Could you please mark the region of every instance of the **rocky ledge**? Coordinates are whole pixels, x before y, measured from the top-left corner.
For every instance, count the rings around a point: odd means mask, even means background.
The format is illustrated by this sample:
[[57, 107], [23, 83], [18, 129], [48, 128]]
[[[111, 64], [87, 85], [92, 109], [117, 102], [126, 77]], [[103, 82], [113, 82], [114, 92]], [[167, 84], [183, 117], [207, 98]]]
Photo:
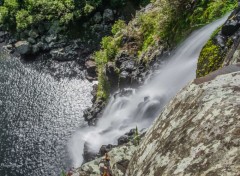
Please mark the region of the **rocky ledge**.
[[[8, 52], [21, 57], [26, 60], [33, 60], [40, 59], [47, 60], [53, 62], [60, 63], [60, 64], [66, 62], [73, 62], [79, 67], [83, 70], [86, 70], [86, 78], [89, 80], [95, 80], [97, 75], [96, 72], [96, 65], [91, 57], [92, 53], [100, 48], [100, 42], [103, 37], [111, 33], [111, 28], [115, 20], [120, 19], [118, 18], [125, 19], [124, 15], [117, 11], [107, 8], [103, 10], [96, 12], [85, 22], [78, 22], [79, 24], [71, 28], [75, 29], [67, 29], [66, 26], [62, 26], [56, 21], [51, 23], [49, 22], [44, 22], [23, 31], [20, 31], [14, 35], [10, 33], [5, 31], [3, 27], [0, 24], [0, 42], [1, 48]], [[135, 11], [133, 8], [133, 14]], [[46, 63], [43, 65], [46, 66]]]
[[[238, 175], [240, 168], [240, 162], [239, 158], [240, 150], [240, 64], [225, 67], [210, 74], [204, 77], [193, 80], [190, 84], [180, 91], [176, 96], [166, 107], [150, 128], [147, 133], [142, 139], [139, 146], [135, 146], [132, 141], [126, 141], [110, 149], [109, 153], [114, 176], [144, 176], [177, 175]], [[101, 158], [98, 158], [83, 165], [79, 168], [75, 170], [74, 176], [95, 176], [99, 175], [99, 169], [98, 165]]]
[[168, 105], [155, 121], [131, 159], [126, 174], [128, 176], [148, 176], [171, 175], [239, 175], [240, 167], [240, 157], [239, 159], [240, 150], [240, 64], [236, 65], [231, 65], [215, 72], [203, 78], [197, 79], [180, 91], [177, 95]]

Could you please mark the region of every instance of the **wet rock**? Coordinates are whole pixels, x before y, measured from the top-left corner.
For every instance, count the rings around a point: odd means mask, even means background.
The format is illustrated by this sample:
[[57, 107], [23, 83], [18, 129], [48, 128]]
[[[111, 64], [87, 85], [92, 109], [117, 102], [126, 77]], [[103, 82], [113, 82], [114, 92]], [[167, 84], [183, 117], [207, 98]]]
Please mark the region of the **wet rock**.
[[102, 145], [99, 151], [99, 154], [100, 156], [104, 156], [105, 154], [106, 153], [107, 153], [115, 147], [117, 146], [109, 144], [107, 145]]
[[76, 59], [78, 55], [77, 52], [72, 49], [71, 46], [68, 46], [64, 48], [52, 49], [50, 52], [50, 54], [54, 60], [61, 61], [72, 61]]
[[225, 36], [219, 35], [218, 35], [214, 37], [214, 42], [221, 47], [224, 48], [226, 44], [226, 40], [227, 41]]
[[10, 38], [12, 39], [9, 39], [8, 43], [11, 44], [13, 44], [17, 42], [18, 41], [14, 38]]
[[17, 41], [19, 42], [15, 43], [15, 47], [18, 53], [22, 55], [30, 54], [31, 52], [31, 44], [30, 46], [29, 42], [25, 41]]
[[42, 50], [44, 50], [44, 44], [41, 42], [38, 43], [32, 46], [32, 53], [35, 54]]
[[89, 143], [85, 142], [84, 144], [83, 155], [84, 163], [87, 162], [94, 160], [96, 158], [96, 154], [94, 151], [93, 153], [89, 146]]
[[90, 60], [89, 60], [85, 62], [85, 66], [87, 71], [88, 76], [92, 77], [96, 77], [96, 63], [94, 61]]
[[93, 97], [91, 101], [92, 103], [96, 103], [95, 102], [97, 98], [97, 90], [98, 86], [99, 85], [95, 84], [94, 83], [93, 88], [91, 92], [91, 94]]
[[57, 36], [56, 36], [52, 34], [52, 35], [47, 36], [45, 39], [46, 42], [48, 43], [55, 42], [57, 40]]
[[44, 34], [46, 30], [44, 24], [40, 24], [39, 26], [38, 24], [38, 31], [40, 34]]
[[128, 136], [126, 135], [124, 135], [119, 138], [118, 139], [118, 145], [121, 145], [129, 142]]
[[136, 68], [135, 63], [136, 62], [132, 60], [129, 60], [122, 62], [120, 69], [123, 70], [128, 71], [126, 72], [131, 72], [135, 70]]
[[[240, 79], [240, 71], [226, 74], [222, 71], [218, 71], [218, 77], [209, 75], [209, 79], [202, 78], [193, 82], [180, 91], [176, 96], [166, 107], [155, 121], [131, 159], [127, 170], [126, 175], [145, 175], [152, 176], [161, 174], [164, 175], [228, 175], [234, 175], [239, 172], [239, 162], [240, 142], [240, 136], [235, 134], [239, 133], [240, 125], [239, 107], [240, 97], [240, 91], [239, 87]], [[226, 169], [226, 160], [227, 164], [228, 169]]]
[[123, 62], [128, 60], [130, 57], [126, 51], [123, 51], [121, 52], [117, 55], [115, 59], [115, 63], [116, 67], [120, 68]]
[[222, 30], [222, 34], [226, 36], [228, 36], [232, 35], [238, 30], [240, 26], [240, 22], [239, 22], [236, 20], [229, 20], [223, 25]]
[[101, 117], [103, 110], [103, 109], [105, 106], [105, 102], [101, 100], [99, 100], [95, 102], [92, 107], [88, 108], [83, 112], [83, 116], [86, 121], [88, 122], [89, 126], [95, 126], [98, 119], [99, 118]]
[[31, 44], [34, 45], [32, 44], [36, 44], [36, 40], [35, 39], [30, 37], [30, 39], [29, 37], [27, 41]]
[[113, 92], [117, 89], [118, 85], [118, 73], [115, 67], [115, 64], [112, 62], [108, 62], [106, 65], [106, 74], [109, 84], [110, 82], [111, 87], [111, 91]]
[[125, 135], [129, 136], [133, 136], [135, 133], [136, 129], [131, 129], [130, 131], [125, 134]]
[[114, 19], [114, 15], [112, 10], [110, 9], [105, 9], [103, 15], [103, 20], [106, 22], [112, 22]]
[[124, 87], [128, 85], [128, 88], [131, 84], [131, 78], [132, 80], [131, 76], [132, 75], [128, 72], [124, 70], [124, 71], [121, 72], [119, 76], [119, 85], [122, 87]]
[[40, 35], [36, 32], [38, 31], [32, 30], [30, 30], [28, 34], [29, 37], [35, 39]]
[[51, 55], [53, 59], [58, 60], [63, 60], [65, 55], [64, 53], [64, 49], [62, 48], [58, 49], [54, 49], [50, 51], [50, 55]]

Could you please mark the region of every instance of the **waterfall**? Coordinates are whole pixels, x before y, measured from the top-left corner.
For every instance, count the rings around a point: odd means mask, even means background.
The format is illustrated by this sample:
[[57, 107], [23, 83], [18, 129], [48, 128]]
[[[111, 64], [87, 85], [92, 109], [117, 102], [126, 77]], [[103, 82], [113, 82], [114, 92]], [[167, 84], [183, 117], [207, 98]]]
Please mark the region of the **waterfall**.
[[148, 128], [166, 104], [175, 96], [177, 92], [193, 79], [196, 77], [195, 73], [197, 65], [197, 60], [201, 49], [210, 37], [214, 30], [225, 22], [227, 18], [227, 16], [210, 24], [192, 33], [165, 61], [163, 65], [161, 65], [161, 69], [157, 70], [151, 78], [147, 80], [145, 84], [139, 88], [135, 90], [133, 94], [128, 96], [118, 96], [112, 97], [104, 111], [102, 118], [97, 123], [96, 127], [92, 127], [81, 129], [74, 134], [69, 142], [69, 150], [73, 161], [73, 165], [76, 167], [80, 166], [82, 162], [82, 157], [84, 141], [88, 141], [92, 150], [94, 151], [98, 151], [102, 144], [116, 144], [119, 137], [133, 128], [137, 126], [139, 129]]

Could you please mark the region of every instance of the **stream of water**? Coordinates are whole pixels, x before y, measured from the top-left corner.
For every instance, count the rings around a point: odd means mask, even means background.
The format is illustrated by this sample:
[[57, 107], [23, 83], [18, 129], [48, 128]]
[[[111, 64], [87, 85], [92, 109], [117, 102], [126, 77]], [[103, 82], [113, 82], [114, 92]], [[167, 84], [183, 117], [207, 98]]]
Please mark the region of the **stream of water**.
[[213, 31], [222, 24], [223, 24], [227, 17], [225, 17], [208, 25], [193, 33], [177, 48], [173, 54], [166, 59], [163, 65], [161, 65], [161, 69], [157, 70], [153, 75], [143, 86], [138, 89], [130, 96], [117, 96], [111, 97], [102, 117], [97, 123], [96, 127], [86, 128], [81, 129], [74, 134], [69, 142], [69, 148], [73, 162], [74, 167], [80, 166], [83, 160], [82, 155], [84, 142], [87, 140], [92, 151], [97, 152], [102, 145], [107, 144], [116, 144], [119, 137], [133, 128], [137, 126], [139, 129], [148, 128], [159, 114], [162, 109], [171, 99], [182, 88], [193, 79], [195, 78], [197, 59], [201, 50], [201, 49], [210, 37]]

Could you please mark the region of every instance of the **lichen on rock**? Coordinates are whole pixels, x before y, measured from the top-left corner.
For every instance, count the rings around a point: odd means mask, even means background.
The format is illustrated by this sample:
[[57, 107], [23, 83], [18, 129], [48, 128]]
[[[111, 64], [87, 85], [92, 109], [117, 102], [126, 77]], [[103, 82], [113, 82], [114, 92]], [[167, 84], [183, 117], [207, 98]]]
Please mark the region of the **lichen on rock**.
[[[127, 176], [148, 176], [171, 175], [238, 175], [240, 170], [240, 162], [239, 158], [240, 154], [240, 104], [240, 68], [238, 64], [238, 71], [234, 70], [234, 72], [207, 79], [200, 81], [196, 80], [181, 90], [173, 100], [169, 104], [155, 121], [141, 144], [134, 154], [127, 169]], [[219, 70], [218, 74], [224, 73]]]

